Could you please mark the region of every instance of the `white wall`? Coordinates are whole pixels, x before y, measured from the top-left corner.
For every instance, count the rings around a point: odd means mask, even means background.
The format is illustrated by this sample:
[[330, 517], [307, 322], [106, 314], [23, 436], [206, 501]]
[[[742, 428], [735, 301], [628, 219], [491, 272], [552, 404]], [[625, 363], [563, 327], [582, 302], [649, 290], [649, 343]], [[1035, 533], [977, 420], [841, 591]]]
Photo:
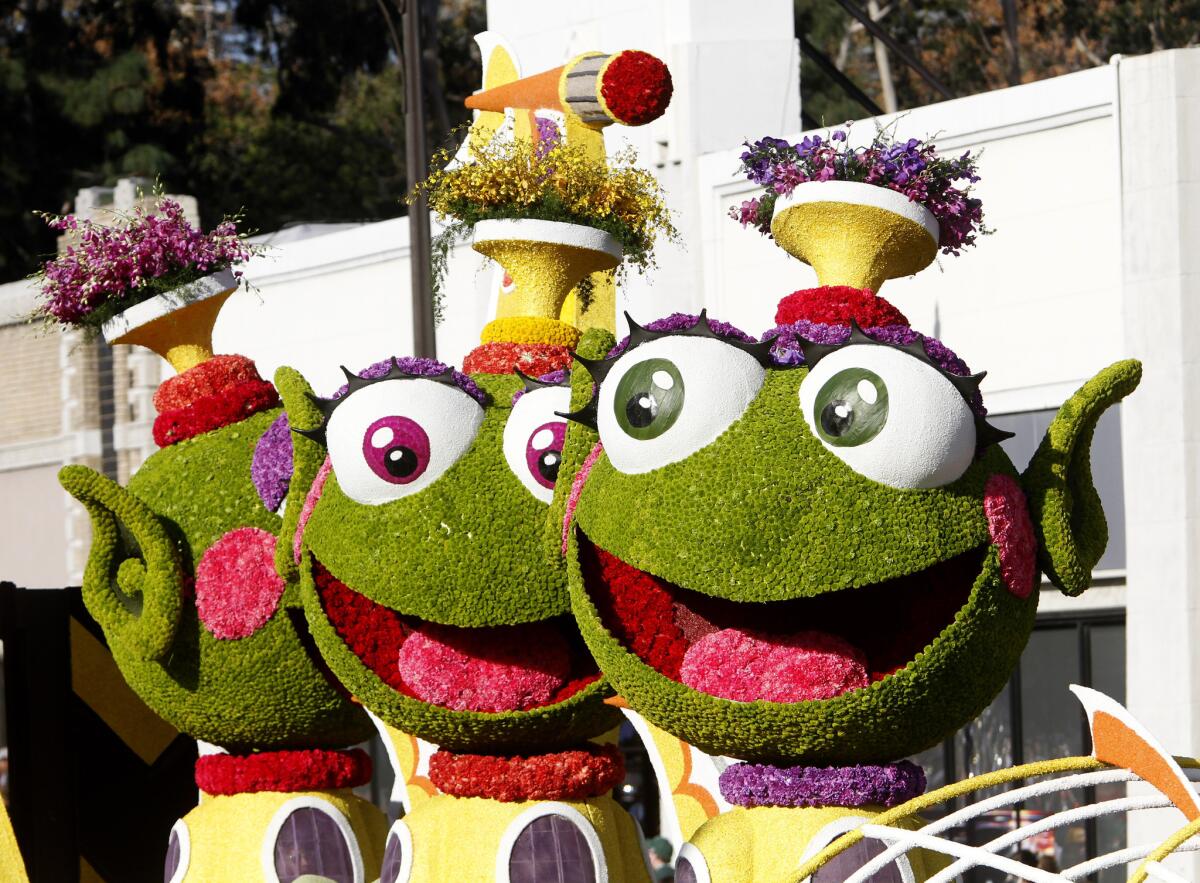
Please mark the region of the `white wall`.
[[[232, 296], [220, 313], [214, 332], [214, 351], [221, 353], [240, 353], [254, 358], [261, 374], [269, 380], [279, 366], [286, 364], [301, 371], [320, 394], [328, 394], [345, 382], [339, 366], [359, 370], [378, 360], [412, 353], [411, 285], [407, 217], [272, 244], [270, 252], [249, 262], [244, 269], [249, 283]], [[466, 246], [456, 248], [445, 284], [446, 319], [437, 330], [438, 358], [456, 364], [479, 342], [479, 332], [487, 320], [491, 272], [484, 259]]]
[[[1058, 405], [1079, 382], [1121, 355], [1119, 200], [1116, 135], [1112, 115], [1113, 78], [1110, 70], [1101, 68], [1051, 80], [915, 109], [895, 121], [899, 135], [921, 137], [934, 133], [943, 152], [981, 151], [979, 195], [984, 201], [986, 223], [997, 231], [958, 257], [944, 257], [918, 276], [887, 282], [881, 293], [905, 312], [916, 328], [939, 337], [976, 369], [990, 372], [982, 387], [989, 407], [1000, 413]], [[771, 241], [725, 217], [726, 208], [754, 195], [754, 188], [735, 171], [740, 148], [707, 155], [701, 161], [704, 273], [692, 303], [757, 333], [771, 326], [777, 299], [793, 290], [817, 284], [812, 269], [785, 254]], [[852, 127], [858, 137], [869, 138], [876, 123], [867, 119]]]

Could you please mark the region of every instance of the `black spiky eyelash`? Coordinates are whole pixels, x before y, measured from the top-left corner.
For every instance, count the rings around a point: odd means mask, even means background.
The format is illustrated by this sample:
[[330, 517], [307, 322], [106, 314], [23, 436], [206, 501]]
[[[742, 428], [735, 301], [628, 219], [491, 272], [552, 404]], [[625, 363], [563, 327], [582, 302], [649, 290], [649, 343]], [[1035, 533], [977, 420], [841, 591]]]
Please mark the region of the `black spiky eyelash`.
[[836, 344], [824, 344], [808, 341], [802, 338], [797, 339], [806, 367], [813, 368], [828, 355], [850, 345], [866, 345], [883, 346], [904, 352], [931, 367], [948, 380], [958, 392], [973, 413], [976, 432], [976, 450], [981, 452], [991, 445], [1012, 437], [1014, 433], [995, 427], [976, 411], [973, 405], [973, 398], [980, 394], [980, 384], [986, 376], [986, 371], [970, 375], [963, 375], [950, 372], [931, 358], [926, 348], [924, 336], [919, 335], [907, 344], [896, 344], [875, 339], [866, 334], [856, 321], [850, 319], [850, 334], [843, 342]]
[[307, 392], [307, 397], [321, 413], [323, 418], [319, 426], [310, 430], [292, 428], [293, 431], [327, 448], [326, 432], [331, 418], [337, 407], [348, 399], [356, 391], [379, 382], [402, 379], [427, 380], [450, 386], [466, 395], [475, 401], [474, 397], [459, 387], [454, 378], [455, 373], [453, 367], [447, 367], [442, 373], [435, 375], [421, 375], [408, 373], [401, 369], [396, 357], [391, 357], [390, 368], [386, 374], [370, 378], [361, 377], [344, 366], [339, 366], [347, 381], [347, 388], [344, 394], [328, 398], [323, 398]]
[[[574, 358], [588, 370], [594, 381], [593, 395], [585, 406], [576, 411], [557, 415], [597, 430], [599, 387], [618, 361], [640, 344], [663, 337], [692, 336], [713, 338], [748, 353], [766, 369], [785, 370], [802, 365], [780, 365], [770, 356], [778, 338], [770, 338], [753, 344], [722, 336], [713, 331], [707, 319], [706, 310], [702, 310], [696, 322], [687, 328], [665, 331], [653, 331], [640, 326], [625, 312], [630, 329], [629, 344], [620, 354], [595, 361], [573, 353]], [[850, 320], [850, 335], [839, 344], [823, 344], [797, 338], [804, 360], [803, 366], [812, 369], [821, 359], [838, 350], [851, 345], [875, 345], [900, 350], [925, 363], [947, 379], [959, 393], [974, 415], [978, 452], [1015, 434], [990, 425], [971, 405], [987, 372], [970, 375], [959, 375], [948, 371], [930, 357], [920, 334], [906, 345], [877, 340], [867, 335], [855, 321]]]
[[570, 383], [570, 370], [564, 371], [564, 377], [556, 382], [547, 382], [527, 375], [517, 368], [514, 367], [514, 373], [522, 382], [524, 386], [524, 393], [532, 392], [538, 389], [561, 387], [569, 387]]
[[630, 329], [627, 347], [620, 353], [600, 359], [591, 359], [572, 353], [574, 359], [586, 368], [594, 382], [593, 395], [583, 407], [571, 413], [555, 412], [557, 415], [597, 430], [599, 390], [605, 378], [618, 361], [637, 347], [650, 341], [666, 337], [701, 337], [715, 339], [749, 354], [765, 368], [785, 369], [794, 366], [780, 366], [772, 359], [770, 351], [774, 345], [774, 340], [747, 342], [724, 336], [713, 330], [707, 317], [707, 309], [702, 309], [696, 321], [686, 328], [660, 331], [648, 329], [637, 324], [627, 311], [624, 315]]

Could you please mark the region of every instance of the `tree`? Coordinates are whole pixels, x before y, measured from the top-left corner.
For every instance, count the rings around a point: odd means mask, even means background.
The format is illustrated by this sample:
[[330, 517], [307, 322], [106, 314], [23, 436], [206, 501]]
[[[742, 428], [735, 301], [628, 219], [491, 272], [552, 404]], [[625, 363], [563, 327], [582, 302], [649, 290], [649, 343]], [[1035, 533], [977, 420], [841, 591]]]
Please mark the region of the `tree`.
[[[1103, 64], [1115, 53], [1137, 54], [1200, 43], [1200, 0], [1008, 0], [896, 0], [878, 4], [878, 22], [958, 97], [1050, 77]], [[885, 103], [875, 43], [865, 28], [833, 0], [794, 0], [796, 28], [878, 104]], [[803, 108], [814, 121], [832, 124], [870, 114], [806, 57], [802, 67]], [[941, 100], [942, 96], [917, 73], [892, 56], [889, 68], [899, 110]], [[864, 10], [868, 3], [855, 1]]]
[[[398, 26], [397, 0], [205, 0], [189, 3], [149, 0], [0, 0], [0, 155], [0, 282], [26, 275], [54, 246], [54, 238], [32, 211], [64, 211], [80, 186], [109, 185], [125, 174], [159, 178], [168, 190], [196, 194], [206, 226], [242, 209], [250, 228], [269, 231], [293, 222], [373, 219], [401, 215], [406, 182], [404, 161], [403, 85], [392, 28]], [[467, 115], [460, 100], [478, 85], [479, 61], [471, 36], [484, 27], [483, 0], [424, 0], [426, 81], [430, 84], [429, 141], [437, 145]]]

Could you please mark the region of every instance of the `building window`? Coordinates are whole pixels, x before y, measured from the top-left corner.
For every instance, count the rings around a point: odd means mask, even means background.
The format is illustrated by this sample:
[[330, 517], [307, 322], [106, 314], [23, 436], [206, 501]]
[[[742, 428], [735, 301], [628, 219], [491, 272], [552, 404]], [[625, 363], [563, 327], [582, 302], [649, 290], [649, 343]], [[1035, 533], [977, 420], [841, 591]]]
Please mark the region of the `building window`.
[[[1090, 735], [1082, 708], [1067, 689], [1070, 683], [1093, 687], [1124, 704], [1125, 698], [1125, 630], [1123, 611], [1064, 615], [1056, 614], [1040, 617], [1020, 663], [1002, 694], [974, 721], [943, 743], [912, 759], [926, 768], [930, 790], [978, 774], [1038, 760], [1090, 754]], [[984, 844], [1004, 832], [1074, 806], [1125, 796], [1124, 783], [1057, 793], [1013, 807], [982, 815], [953, 833], [956, 839], [974, 845]], [[1125, 816], [1115, 815], [1049, 832], [1022, 843], [1020, 848], [1039, 855], [1052, 857], [1063, 868], [1126, 846]], [[946, 803], [923, 815], [934, 819], [1004, 789], [996, 789]], [[988, 869], [975, 869], [962, 878], [968, 883], [1002, 883], [1005, 875]], [[1095, 883], [1116, 883], [1126, 878], [1123, 865], [1095, 875]]]

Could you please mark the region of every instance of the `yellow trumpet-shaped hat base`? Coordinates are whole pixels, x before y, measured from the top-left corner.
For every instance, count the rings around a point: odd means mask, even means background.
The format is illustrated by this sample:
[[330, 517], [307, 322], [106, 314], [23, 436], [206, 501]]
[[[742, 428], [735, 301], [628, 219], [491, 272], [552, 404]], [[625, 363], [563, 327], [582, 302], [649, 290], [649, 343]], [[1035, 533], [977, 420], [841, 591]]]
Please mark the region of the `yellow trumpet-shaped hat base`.
[[132, 330], [112, 341], [121, 344], [132, 344], [144, 346], [167, 360], [178, 374], [212, 358], [212, 330], [221, 307], [233, 290], [226, 293], [192, 303]]
[[218, 315], [226, 300], [238, 288], [238, 279], [232, 270], [226, 269], [135, 304], [104, 324], [103, 331], [108, 343], [144, 346], [168, 360], [178, 374], [212, 358], [212, 332]]
[[496, 261], [504, 268], [514, 284], [512, 292], [499, 296], [496, 319], [525, 316], [559, 320], [566, 296], [590, 273], [614, 269], [619, 262], [621, 253], [620, 244], [604, 231], [580, 225], [536, 220], [487, 220], [476, 225], [474, 246], [475, 250]]
[[930, 264], [936, 255], [938, 243], [921, 223], [877, 206], [835, 201], [812, 201], [786, 207], [777, 211], [772, 223], [772, 233], [778, 245], [790, 254], [811, 265], [816, 271], [821, 285], [845, 285], [877, 292], [885, 280], [915, 274]]

